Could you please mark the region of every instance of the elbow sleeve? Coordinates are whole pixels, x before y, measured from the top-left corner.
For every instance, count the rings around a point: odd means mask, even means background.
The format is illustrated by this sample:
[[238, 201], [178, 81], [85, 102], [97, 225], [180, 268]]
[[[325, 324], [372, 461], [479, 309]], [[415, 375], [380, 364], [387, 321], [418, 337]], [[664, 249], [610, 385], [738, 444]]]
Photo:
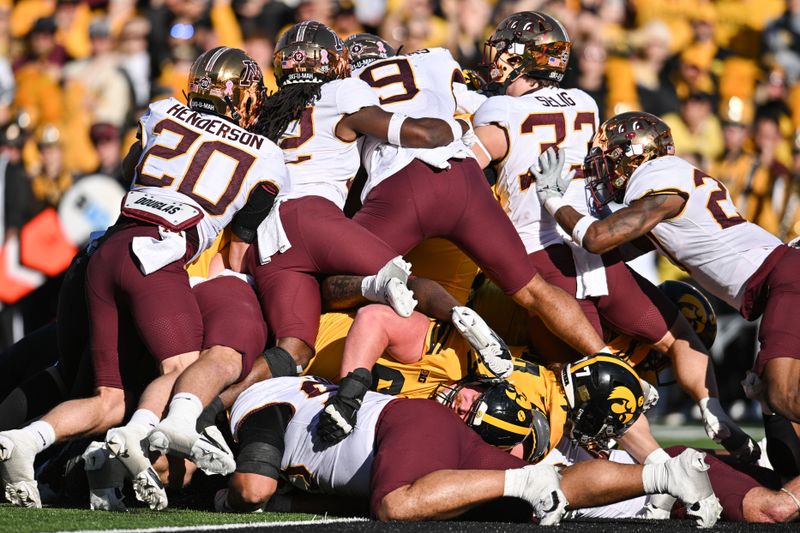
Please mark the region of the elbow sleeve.
[[255, 241], [257, 228], [270, 212], [272, 208], [278, 191], [272, 183], [262, 183], [254, 189], [244, 207], [235, 214], [232, 221], [231, 228], [234, 234], [247, 243], [251, 243]]

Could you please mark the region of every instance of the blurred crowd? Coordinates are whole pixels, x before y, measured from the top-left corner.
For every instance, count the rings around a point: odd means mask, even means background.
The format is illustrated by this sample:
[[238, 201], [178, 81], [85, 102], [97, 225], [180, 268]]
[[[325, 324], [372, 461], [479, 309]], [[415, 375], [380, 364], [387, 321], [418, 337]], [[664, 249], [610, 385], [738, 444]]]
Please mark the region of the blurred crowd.
[[[564, 23], [574, 44], [565, 85], [584, 89], [597, 100], [603, 119], [626, 110], [643, 110], [662, 116], [672, 129], [678, 153], [725, 183], [742, 214], [785, 240], [800, 235], [800, 0], [149, 0], [0, 0], [0, 244], [17, 234], [26, 222], [47, 207], [57, 207], [67, 191], [86, 176], [101, 173], [127, 187], [120, 173], [121, 161], [134, 138], [136, 121], [150, 101], [172, 96], [181, 99], [190, 65], [200, 52], [221, 45], [243, 48], [262, 66], [268, 90], [276, 90], [271, 64], [275, 39], [286, 26], [302, 20], [320, 20], [337, 30], [343, 38], [360, 31], [376, 32], [405, 53], [427, 47], [448, 47], [465, 69], [479, 67], [484, 41], [497, 23], [515, 11], [543, 9]], [[0, 328], [0, 348], [22, 333], [7, 324]], [[733, 339], [730, 350], [753, 349], [754, 340]], [[674, 277], [676, 273], [663, 269], [661, 277]]]

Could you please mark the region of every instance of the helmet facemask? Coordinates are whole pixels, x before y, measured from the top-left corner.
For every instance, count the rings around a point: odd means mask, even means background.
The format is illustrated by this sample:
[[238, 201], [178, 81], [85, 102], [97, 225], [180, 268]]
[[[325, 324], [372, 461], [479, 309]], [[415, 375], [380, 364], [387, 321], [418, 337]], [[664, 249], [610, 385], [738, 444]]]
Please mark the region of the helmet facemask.
[[523, 75], [559, 83], [563, 79], [570, 56], [571, 43], [564, 27], [555, 19], [542, 13], [534, 12], [521, 12], [510, 16], [501, 23], [489, 39], [484, 43], [482, 68], [486, 71], [486, 78], [491, 92], [504, 94], [508, 86]]

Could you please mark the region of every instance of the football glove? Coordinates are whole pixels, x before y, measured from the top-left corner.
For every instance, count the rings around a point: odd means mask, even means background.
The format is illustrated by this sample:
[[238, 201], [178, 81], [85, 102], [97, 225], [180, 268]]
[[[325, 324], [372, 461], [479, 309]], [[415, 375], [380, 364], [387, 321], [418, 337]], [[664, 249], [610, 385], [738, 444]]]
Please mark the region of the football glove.
[[485, 322], [475, 311], [467, 307], [457, 306], [452, 309], [451, 320], [460, 333], [474, 349], [480, 359], [495, 378], [508, 378], [512, 373], [514, 366], [510, 351], [505, 343]]
[[357, 413], [364, 397], [372, 382], [371, 372], [365, 368], [358, 368], [342, 378], [338, 391], [328, 399], [324, 409], [321, 413], [317, 427], [317, 436], [325, 443], [331, 445], [337, 444], [349, 435], [355, 428]]
[[570, 182], [574, 174], [574, 170], [563, 177], [563, 169], [565, 162], [565, 151], [552, 147], [539, 156], [538, 160], [529, 168], [530, 172], [536, 180], [536, 192], [541, 204], [547, 208], [548, 200], [560, 200], [566, 192]]

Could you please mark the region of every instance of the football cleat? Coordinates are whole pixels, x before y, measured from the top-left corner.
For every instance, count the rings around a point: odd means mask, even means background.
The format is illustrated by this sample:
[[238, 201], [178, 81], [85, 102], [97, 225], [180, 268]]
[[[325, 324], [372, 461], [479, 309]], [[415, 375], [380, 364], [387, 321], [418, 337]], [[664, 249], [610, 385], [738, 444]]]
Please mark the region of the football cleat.
[[686, 449], [679, 456], [672, 458], [664, 464], [668, 474], [668, 493], [684, 502], [686, 506], [688, 516], [694, 518], [697, 526], [703, 528], [709, 528], [715, 525], [721, 514], [722, 508], [719, 501], [713, 491], [707, 471], [710, 467], [704, 460], [706, 454], [692, 449]]
[[90, 490], [90, 509], [119, 512], [125, 512], [128, 508], [124, 505], [122, 490], [127, 470], [118, 459], [110, 457], [109, 451], [105, 443], [95, 441], [90, 444], [82, 456]]
[[5, 498], [15, 506], [41, 508], [42, 504], [37, 482], [34, 477], [34, 462], [36, 455], [34, 451], [36, 448], [35, 437], [32, 433], [22, 430], [11, 430], [0, 433], [0, 477], [5, 484]]
[[671, 518], [671, 509], [676, 501], [675, 497], [665, 494], [657, 494], [648, 496], [645, 506], [636, 513], [637, 518], [656, 520], [666, 520]]
[[510, 376], [514, 367], [510, 351], [505, 343], [486, 323], [475, 311], [467, 307], [457, 306], [452, 309], [451, 320], [460, 333], [471, 345], [480, 359], [493, 375], [498, 378], [506, 378]]
[[133, 478], [133, 488], [138, 500], [148, 504], [151, 510], [162, 510], [166, 508], [168, 504], [168, 499], [162, 482], [152, 466], [149, 467]]
[[539, 526], [554, 526], [559, 524], [566, 511], [568, 502], [560, 487], [560, 477], [554, 465], [537, 464], [523, 467], [527, 475], [523, 498], [531, 504], [535, 515], [539, 520]]
[[117, 458], [124, 466], [132, 478], [134, 490], [137, 499], [148, 504], [151, 509], [156, 510], [164, 509], [167, 505], [167, 496], [163, 486], [158, 476], [154, 471], [147, 455], [149, 429], [143, 426], [131, 424], [121, 427], [113, 428], [106, 433], [106, 444], [112, 458]]
[[[199, 437], [193, 426], [174, 423], [174, 419], [168, 417], [161, 421], [154, 431], [148, 436], [149, 446], [150, 450], [165, 454], [172, 454], [183, 457], [189, 457], [193, 442]], [[187, 427], [191, 431], [186, 431]]]
[[403, 260], [402, 256], [397, 256], [391, 260], [379, 270], [377, 274], [364, 277], [362, 281], [362, 295], [368, 300], [389, 305], [396, 311], [399, 316], [406, 317], [410, 316], [418, 302], [413, 297], [413, 293], [406, 285], [411, 272], [411, 264]]
[[236, 467], [235, 459], [232, 452], [219, 429], [214, 425], [206, 427], [192, 445], [190, 453], [190, 458], [201, 470], [207, 474], [216, 474], [227, 475], [233, 473]]

